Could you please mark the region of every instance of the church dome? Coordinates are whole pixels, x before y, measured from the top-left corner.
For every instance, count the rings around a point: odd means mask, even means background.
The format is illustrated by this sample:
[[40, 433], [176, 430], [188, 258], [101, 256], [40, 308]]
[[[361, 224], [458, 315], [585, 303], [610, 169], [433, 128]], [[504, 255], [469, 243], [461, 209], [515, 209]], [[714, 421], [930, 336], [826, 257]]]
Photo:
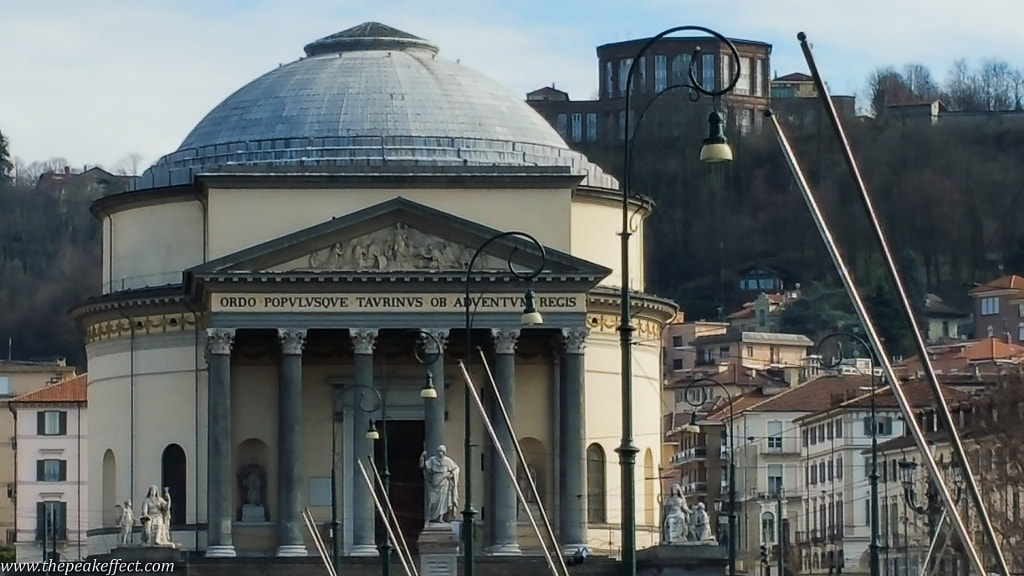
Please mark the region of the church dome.
[[306, 44], [305, 57], [272, 70], [236, 91], [206, 115], [185, 138], [178, 150], [160, 159], [136, 184], [136, 189], [188, 183], [196, 174], [239, 166], [278, 166], [311, 173], [328, 166], [403, 166], [417, 174], [442, 166], [565, 166], [594, 186], [616, 188], [616, 181], [570, 148], [548, 122], [514, 94], [496, 82], [460, 64], [438, 57], [438, 47], [427, 40], [378, 23], [366, 23]]

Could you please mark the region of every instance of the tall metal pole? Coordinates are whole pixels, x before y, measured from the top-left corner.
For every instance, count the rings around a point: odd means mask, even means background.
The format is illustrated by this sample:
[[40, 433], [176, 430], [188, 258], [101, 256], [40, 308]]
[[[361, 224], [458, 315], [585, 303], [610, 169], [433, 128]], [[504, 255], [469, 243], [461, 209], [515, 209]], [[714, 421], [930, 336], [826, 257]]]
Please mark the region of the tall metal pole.
[[[383, 466], [381, 473], [381, 478], [386, 501], [390, 501], [390, 481], [388, 433], [388, 420], [387, 413], [389, 384], [385, 381], [383, 385], [381, 408], [381, 414], [382, 420], [381, 431]], [[390, 576], [392, 546], [390, 536], [390, 530], [385, 529], [380, 549], [381, 572], [382, 576]], [[387, 523], [388, 519], [382, 515], [382, 522]]]
[[[524, 239], [530, 242], [539, 253], [541, 263], [535, 270], [523, 271], [517, 270], [512, 264], [511, 253], [506, 261], [509, 272], [520, 280], [532, 281], [542, 273], [546, 260], [545, 248], [541, 242], [531, 235], [517, 231], [507, 231], [495, 235], [484, 241], [475, 251], [468, 264], [465, 277], [464, 311], [465, 329], [465, 342], [464, 361], [467, 373], [472, 374], [472, 359], [474, 354], [472, 340], [473, 306], [471, 298], [471, 284], [474, 265], [487, 246], [499, 239]], [[468, 385], [464, 390], [464, 445], [465, 505], [462, 512], [463, 523], [462, 528], [464, 567], [464, 576], [475, 576], [475, 541], [474, 524], [476, 513], [472, 500], [473, 491], [472, 434], [471, 418], [473, 398]], [[532, 291], [526, 290], [527, 309], [532, 307]], [[513, 254], [521, 248], [517, 245], [513, 245]]]
[[784, 490], [780, 488], [777, 497], [777, 516], [778, 520], [777, 525], [778, 555], [777, 561], [778, 569], [778, 576], [785, 576], [785, 563], [786, 547], [784, 528], [785, 524], [783, 515], [784, 497]]
[[[840, 141], [844, 160], [853, 178], [873, 232], [881, 250], [889, 278], [893, 284], [902, 311], [912, 328], [913, 341], [936, 406], [936, 412], [949, 436], [953, 455], [963, 468], [966, 486], [974, 504], [986, 538], [991, 544], [1000, 573], [1004, 576], [1010, 576], [1010, 571], [978, 484], [970, 465], [965, 448], [933, 367], [926, 342], [914, 312], [914, 308], [900, 278], [895, 261], [874, 206], [854, 158], [845, 132], [827, 88], [817, 68], [805, 33], [800, 32], [798, 38], [819, 97], [828, 112], [827, 116]], [[887, 374], [906, 421], [911, 424], [911, 429], [919, 448], [928, 464], [929, 472], [941, 486], [941, 491], [947, 506], [955, 506], [947, 488], [924, 443], [923, 434], [887, 362]], [[973, 563], [981, 575], [987, 573], [987, 569], [972, 540], [970, 533], [955, 513], [954, 522], [965, 548], [969, 548]]]
[[683, 31], [697, 31], [709, 34], [730, 47], [736, 65], [735, 73], [730, 83], [720, 90], [703, 86], [695, 77], [696, 58], [691, 58], [689, 73], [692, 88], [696, 93], [716, 97], [731, 91], [739, 80], [739, 54], [732, 42], [717, 32], [701, 26], [679, 26], [668, 29], [649, 39], [632, 58], [625, 82], [623, 125], [624, 137], [622, 178], [620, 184], [622, 195], [620, 245], [621, 256], [620, 321], [617, 329], [620, 335], [621, 361], [621, 409], [622, 433], [618, 452], [621, 471], [621, 493], [620, 516], [622, 559], [622, 571], [625, 576], [636, 576], [636, 482], [635, 473], [636, 457], [639, 451], [633, 440], [632, 355], [633, 333], [635, 329], [631, 322], [630, 249], [631, 225], [630, 201], [631, 195], [629, 188], [632, 135], [630, 128], [632, 82], [639, 62], [653, 44], [667, 35]]
[[871, 500], [870, 504], [871, 510], [870, 524], [871, 538], [869, 546], [870, 550], [870, 576], [881, 576], [880, 568], [879, 517], [878, 468], [877, 420], [874, 376], [872, 372], [871, 407], [871, 465], [870, 482]]
[[332, 561], [334, 569], [337, 573], [340, 563], [340, 538], [339, 529], [340, 525], [337, 498], [337, 448], [336, 444], [337, 436], [337, 401], [336, 397], [332, 403], [332, 432], [331, 455], [332, 459], [331, 466], [331, 515], [332, 537]]

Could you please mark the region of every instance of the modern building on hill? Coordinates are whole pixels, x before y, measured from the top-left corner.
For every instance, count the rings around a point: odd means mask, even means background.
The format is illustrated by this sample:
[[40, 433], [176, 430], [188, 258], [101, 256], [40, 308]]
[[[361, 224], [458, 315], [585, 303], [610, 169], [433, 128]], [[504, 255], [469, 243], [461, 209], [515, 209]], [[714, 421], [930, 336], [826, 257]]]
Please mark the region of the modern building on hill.
[[[107, 553], [118, 531], [107, 511], [129, 497], [139, 504], [151, 484], [171, 489], [171, 539], [208, 557], [316, 555], [316, 549], [299, 516], [308, 507], [329, 545], [338, 542], [345, 556], [375, 556], [383, 528], [358, 465], [370, 457], [390, 464], [392, 500], [413, 551], [425, 520], [422, 454], [447, 446], [447, 455], [460, 466], [459, 501], [479, 511], [472, 526], [482, 553], [514, 555], [539, 547], [517, 515], [515, 481], [533, 475], [562, 545], [573, 551], [584, 544], [597, 554], [619, 549], [620, 474], [615, 453], [621, 432], [618, 314], [622, 274], [616, 225], [620, 216], [618, 182], [567, 144], [539, 114], [494, 81], [442, 56], [432, 42], [378, 23], [366, 23], [306, 44], [304, 57], [271, 70], [227, 97], [194, 127], [177, 150], [155, 162], [126, 193], [103, 197], [92, 206], [104, 229], [103, 291], [73, 311], [85, 334], [90, 370], [90, 552]], [[661, 347], [663, 326], [678, 312], [673, 302], [645, 293], [641, 227], [629, 242], [635, 331], [633, 393], [637, 456], [635, 497], [640, 547], [658, 541], [657, 473], [661, 443]], [[508, 434], [498, 444], [520, 473], [505, 478], [475, 407], [463, 404], [466, 383], [457, 363], [472, 358], [474, 387], [490, 388], [477, 348], [486, 355], [526, 458], [518, 463]], [[368, 419], [391, 441], [367, 441]], [[633, 205], [641, 225], [652, 204], [639, 198]], [[509, 271], [539, 270], [531, 282]], [[340, 528], [332, 532], [332, 503]]]
[[[554, 87], [544, 87], [527, 94], [527, 102], [545, 118], [571, 146], [577, 147], [595, 143], [614, 143], [623, 140], [625, 135], [625, 95], [627, 76], [635, 55], [649, 39], [644, 38], [602, 45], [596, 48], [600, 77], [597, 100], [572, 100], [569, 94]], [[727, 44], [713, 37], [670, 37], [658, 41], [637, 64], [631, 95], [632, 103], [638, 112], [662, 91], [670, 87], [690, 82], [689, 73], [692, 68], [697, 80], [710, 89], [721, 89], [732, 79], [735, 62]], [[768, 75], [771, 45], [763, 42], [732, 39], [740, 56], [740, 78], [734, 90], [721, 98], [721, 112], [741, 133], [760, 128], [768, 101]], [[696, 105], [669, 106], [663, 108], [668, 118], [678, 120], [678, 116], [699, 109], [705, 119], [709, 110]], [[694, 50], [699, 47], [699, 61], [692, 61]], [[665, 122], [664, 125], [679, 125], [679, 122]]]
[[[809, 127], [816, 127], [822, 122], [826, 122], [825, 109], [819, 98], [819, 92], [811, 76], [803, 73], [791, 73], [771, 80], [770, 87], [771, 108], [785, 125], [795, 125]], [[839, 95], [831, 94], [831, 100], [840, 119], [853, 118], [856, 114], [856, 97], [852, 95]]]
[[[15, 439], [16, 513], [17, 521], [15, 549], [18, 562], [31, 562], [51, 558], [66, 560], [84, 559], [88, 554], [88, 544], [86, 539], [88, 502], [87, 484], [88, 476], [87, 449], [88, 443], [87, 392], [87, 374], [82, 374], [16, 397], [7, 405], [15, 421]], [[111, 516], [115, 515], [115, 508], [105, 512]]]
[[974, 300], [974, 337], [979, 339], [984, 338], [999, 338], [1009, 343], [1024, 344], [1024, 277], [1016, 275], [1008, 275], [997, 278], [970, 290], [969, 294]]
[[61, 359], [50, 362], [39, 362], [0, 360], [0, 486], [4, 490], [0, 497], [0, 527], [4, 546], [14, 546], [16, 540], [15, 523], [15, 502], [17, 495], [17, 489], [15, 473], [15, 438], [16, 434], [14, 415], [9, 409], [9, 402], [14, 398], [45, 386], [54, 384], [75, 375], [75, 367], [69, 366]]

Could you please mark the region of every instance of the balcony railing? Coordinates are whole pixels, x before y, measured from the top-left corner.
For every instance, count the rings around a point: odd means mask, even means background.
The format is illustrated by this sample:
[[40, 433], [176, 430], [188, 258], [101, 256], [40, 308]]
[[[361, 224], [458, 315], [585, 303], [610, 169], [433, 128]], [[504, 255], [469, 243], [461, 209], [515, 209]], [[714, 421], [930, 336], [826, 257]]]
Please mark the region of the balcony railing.
[[693, 482], [687, 484], [683, 486], [684, 495], [703, 495], [707, 493], [707, 482]]
[[672, 455], [670, 462], [673, 466], [684, 464], [688, 462], [702, 460], [706, 459], [707, 455], [707, 450], [706, 446], [697, 446], [685, 449]]

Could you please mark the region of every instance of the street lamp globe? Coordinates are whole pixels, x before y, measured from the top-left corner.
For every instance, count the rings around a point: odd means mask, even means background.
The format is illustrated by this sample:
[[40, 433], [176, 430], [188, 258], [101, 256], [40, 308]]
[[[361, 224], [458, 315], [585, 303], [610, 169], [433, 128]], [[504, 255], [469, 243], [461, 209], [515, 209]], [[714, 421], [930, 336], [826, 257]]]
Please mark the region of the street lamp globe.
[[428, 371], [426, 374], [425, 382], [419, 393], [420, 399], [437, 399], [437, 391], [434, 385], [432, 373]]
[[373, 419], [370, 419], [368, 428], [365, 434], [365, 438], [368, 440], [372, 440], [376, 441], [381, 437], [378, 431], [375, 423]]
[[713, 110], [709, 116], [708, 121], [709, 126], [708, 137], [704, 140], [700, 155], [700, 161], [708, 163], [719, 163], [733, 161], [733, 154], [725, 135], [724, 130], [724, 119], [718, 110]]
[[525, 326], [533, 326], [543, 324], [543, 318], [539, 311], [537, 310], [535, 302], [535, 294], [532, 289], [528, 289], [524, 296], [525, 304], [521, 319], [521, 324]]

